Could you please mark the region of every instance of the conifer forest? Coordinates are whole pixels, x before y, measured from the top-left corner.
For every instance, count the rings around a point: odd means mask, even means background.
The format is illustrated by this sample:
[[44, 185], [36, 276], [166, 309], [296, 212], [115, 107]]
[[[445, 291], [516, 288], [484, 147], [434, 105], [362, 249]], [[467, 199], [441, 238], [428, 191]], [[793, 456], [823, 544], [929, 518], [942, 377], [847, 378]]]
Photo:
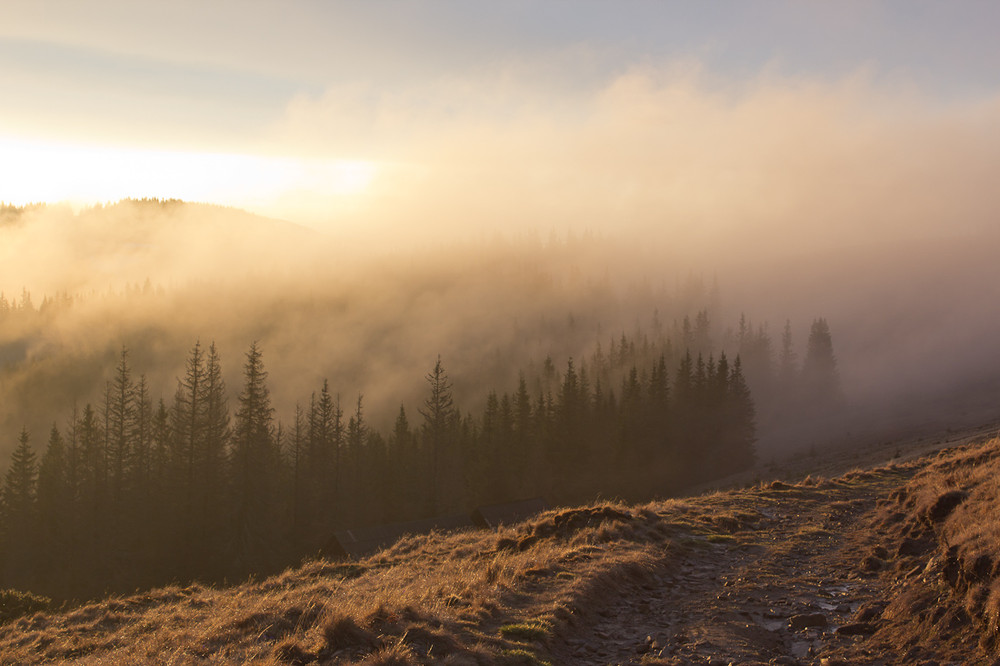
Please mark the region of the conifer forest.
[[[708, 312], [681, 321], [676, 344], [664, 330], [612, 337], [580, 358], [545, 359], [518, 370], [515, 385], [489, 390], [478, 411], [469, 411], [455, 393], [444, 354], [428, 365], [423, 400], [401, 405], [386, 428], [369, 420], [364, 395], [321, 382], [287, 414], [275, 413], [264, 346], [253, 341], [237, 360], [211, 343], [193, 342], [174, 387], [152, 386], [146, 376], [133, 368], [133, 350], [122, 346], [115, 365], [105, 371], [100, 399], [72, 407], [71, 418], [41, 433], [21, 429], [2, 484], [3, 586], [36, 591], [58, 599], [79, 599], [179, 581], [223, 582], [271, 572], [323, 552], [335, 530], [467, 512], [477, 506], [534, 497], [565, 503], [596, 497], [669, 495], [695, 483], [746, 468], [755, 460], [756, 408], [741, 356], [710, 349]], [[769, 379], [764, 402], [791, 401], [809, 391], [833, 405], [838, 387], [828, 325], [822, 318], [813, 323], [808, 355], [799, 369], [786, 327], [783, 350], [769, 368], [770, 337], [742, 319], [732, 341]], [[241, 385], [226, 386], [223, 362], [241, 364]], [[28, 306], [3, 300], [4, 316], [11, 317]]]

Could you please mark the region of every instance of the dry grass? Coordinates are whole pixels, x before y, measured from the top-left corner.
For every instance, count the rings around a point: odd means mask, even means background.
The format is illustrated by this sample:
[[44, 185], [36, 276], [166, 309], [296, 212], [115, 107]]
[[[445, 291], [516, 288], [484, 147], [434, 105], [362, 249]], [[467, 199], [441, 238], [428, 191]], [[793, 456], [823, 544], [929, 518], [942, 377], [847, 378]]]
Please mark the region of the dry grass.
[[544, 644], [562, 627], [577, 621], [596, 595], [605, 594], [622, 580], [641, 578], [669, 552], [668, 544], [679, 504], [670, 502], [636, 508], [611, 503], [547, 513], [532, 521], [493, 532], [476, 531], [408, 537], [371, 558], [357, 563], [312, 562], [269, 579], [220, 590], [199, 586], [165, 588], [138, 596], [109, 599], [59, 614], [37, 613], [0, 627], [0, 662], [13, 664], [76, 660], [80, 663], [371, 663], [532, 663], [526, 654], [543, 661]]
[[[547, 512], [531, 520], [496, 530], [410, 536], [366, 560], [355, 562], [314, 561], [270, 578], [222, 589], [197, 586], [164, 588], [135, 596], [112, 598], [60, 613], [36, 613], [0, 626], [0, 664], [22, 664], [70, 661], [85, 664], [236, 664], [546, 664], [573, 637], [585, 634], [607, 600], [650, 588], [681, 559], [750, 543], [765, 536], [758, 529], [771, 509], [794, 502], [815, 512], [798, 542], [836, 536], [840, 519], [859, 512], [853, 488], [899, 488], [879, 503], [865, 551], [855, 564], [859, 576], [888, 576], [897, 595], [890, 599], [874, 599], [858, 611], [859, 621], [878, 623], [881, 634], [906, 645], [947, 633], [965, 641], [962, 622], [984, 636], [983, 650], [995, 648], [1000, 629], [1000, 440], [948, 451], [928, 462], [896, 464], [872, 470], [856, 470], [838, 478], [812, 476], [797, 484], [773, 482], [742, 490], [634, 506], [611, 502]], [[950, 602], [943, 606], [935, 601], [945, 592]]]
[[964, 447], [943, 450], [908, 483], [895, 491], [883, 502], [874, 529], [884, 535], [862, 565], [872, 571], [883, 569], [898, 592], [886, 607], [883, 618], [887, 625], [886, 633], [895, 635], [900, 644], [920, 648], [931, 637], [965, 647], [979, 643], [983, 658], [994, 651], [1000, 638], [1000, 512], [1000, 438]]

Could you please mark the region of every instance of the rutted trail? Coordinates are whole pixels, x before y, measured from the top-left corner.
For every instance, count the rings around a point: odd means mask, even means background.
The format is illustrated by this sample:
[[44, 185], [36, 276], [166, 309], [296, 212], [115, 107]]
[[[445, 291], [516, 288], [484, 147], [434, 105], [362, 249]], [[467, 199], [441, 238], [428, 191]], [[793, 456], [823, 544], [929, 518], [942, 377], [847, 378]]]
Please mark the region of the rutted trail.
[[[863, 574], [858, 567], [863, 547], [853, 529], [863, 514], [874, 507], [876, 499], [908, 477], [905, 467], [836, 481], [823, 481], [819, 486], [774, 484], [754, 492], [719, 495], [702, 500], [713, 505], [720, 533], [680, 537], [684, 548], [646, 581], [629, 585], [621, 595], [605, 603], [589, 626], [582, 626], [552, 656], [564, 663], [596, 664], [621, 663], [810, 663], [819, 656], [843, 653], [871, 628], [855, 618], [865, 601], [880, 598], [879, 580]], [[758, 517], [744, 524], [731, 523], [732, 531], [724, 534], [728, 516]]]

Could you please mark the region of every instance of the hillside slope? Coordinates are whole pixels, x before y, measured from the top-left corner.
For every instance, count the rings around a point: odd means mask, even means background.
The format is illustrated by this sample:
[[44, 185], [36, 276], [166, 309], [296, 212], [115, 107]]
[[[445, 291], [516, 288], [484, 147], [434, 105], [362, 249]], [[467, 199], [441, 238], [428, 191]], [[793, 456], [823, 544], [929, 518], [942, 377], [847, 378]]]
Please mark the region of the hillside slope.
[[809, 477], [795, 484], [776, 481], [747, 488], [637, 506], [609, 503], [554, 511], [496, 532], [467, 532], [409, 537], [371, 558], [357, 562], [311, 562], [274, 578], [223, 589], [171, 587], [49, 614], [39, 613], [0, 627], [1, 663], [354, 663], [380, 664], [685, 663], [870, 664], [957, 662], [990, 664], [998, 629], [1000, 547], [994, 517], [1000, 497], [1000, 440], [980, 437], [920, 458], [854, 471], [832, 479]]

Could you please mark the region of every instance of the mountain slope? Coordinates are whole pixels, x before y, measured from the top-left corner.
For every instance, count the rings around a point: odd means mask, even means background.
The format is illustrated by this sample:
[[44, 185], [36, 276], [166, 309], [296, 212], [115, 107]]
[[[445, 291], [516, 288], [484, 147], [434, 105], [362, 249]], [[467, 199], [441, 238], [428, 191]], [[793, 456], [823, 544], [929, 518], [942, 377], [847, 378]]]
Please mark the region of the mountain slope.
[[553, 511], [498, 532], [476, 531], [408, 537], [373, 557], [357, 562], [313, 562], [270, 579], [223, 589], [172, 587], [55, 613], [24, 617], [0, 628], [0, 661], [13, 664], [73, 660], [79, 663], [485, 663], [803, 663], [921, 663], [935, 658], [985, 664], [996, 633], [997, 596], [992, 590], [997, 541], [982, 517], [995, 509], [1000, 440], [969, 436], [946, 443], [965, 446], [827, 479], [809, 477], [796, 484], [776, 481], [736, 490], [636, 506], [608, 503]]

